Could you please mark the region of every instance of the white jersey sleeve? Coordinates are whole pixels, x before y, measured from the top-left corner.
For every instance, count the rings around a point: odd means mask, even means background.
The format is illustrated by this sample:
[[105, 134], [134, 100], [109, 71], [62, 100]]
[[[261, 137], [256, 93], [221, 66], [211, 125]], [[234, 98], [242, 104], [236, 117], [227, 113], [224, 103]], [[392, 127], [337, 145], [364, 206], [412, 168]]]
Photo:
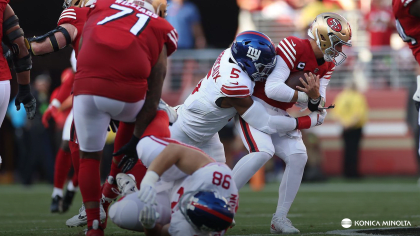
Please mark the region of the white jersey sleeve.
[[237, 113], [235, 108], [222, 108], [217, 105], [219, 99], [225, 97], [234, 97], [241, 98], [249, 96], [253, 93], [254, 83], [248, 76], [231, 58], [231, 52], [229, 48], [222, 52], [205, 78], [202, 79], [192, 93], [178, 110], [179, 122], [182, 122], [182, 129], [188, 136], [197, 142], [203, 142], [207, 141], [233, 118]]

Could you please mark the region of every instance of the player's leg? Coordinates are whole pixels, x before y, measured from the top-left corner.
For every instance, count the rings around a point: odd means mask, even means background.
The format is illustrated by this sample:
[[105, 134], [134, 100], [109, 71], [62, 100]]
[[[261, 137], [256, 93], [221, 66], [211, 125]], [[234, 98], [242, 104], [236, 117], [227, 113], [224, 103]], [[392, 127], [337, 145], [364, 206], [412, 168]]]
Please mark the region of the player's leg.
[[281, 136], [274, 134], [272, 136], [273, 143], [275, 147], [275, 154], [285, 162], [286, 166], [279, 189], [279, 196], [277, 208], [271, 223], [271, 233], [299, 233], [299, 231], [295, 228], [287, 217], [290, 208], [295, 198], [300, 186], [304, 170], [307, 160], [306, 148], [303, 142], [299, 131], [295, 131], [290, 133], [293, 137], [287, 135]]
[[242, 188], [261, 167], [273, 156], [274, 152], [274, 147], [272, 143], [271, 136], [260, 131], [255, 129], [247, 124], [240, 116], [235, 116], [235, 126], [246, 148], [248, 149], [249, 153], [240, 159], [237, 163], [233, 169], [233, 178], [235, 182], [238, 189]]
[[5, 117], [9, 103], [10, 95], [10, 81], [8, 80], [6, 81], [0, 81], [0, 128], [1, 126], [3, 121]]

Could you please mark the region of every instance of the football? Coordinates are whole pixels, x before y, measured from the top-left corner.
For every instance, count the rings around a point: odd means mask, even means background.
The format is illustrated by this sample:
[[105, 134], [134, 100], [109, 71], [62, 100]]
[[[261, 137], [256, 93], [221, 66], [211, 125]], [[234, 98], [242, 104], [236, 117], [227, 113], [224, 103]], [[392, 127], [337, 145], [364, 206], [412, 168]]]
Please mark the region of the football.
[[304, 87], [299, 79], [300, 78], [301, 78], [306, 82], [307, 82], [305, 77], [304, 74], [310, 72], [302, 71], [291, 72], [288, 78], [285, 82], [285, 84], [292, 88], [296, 90], [296, 86], [297, 86]]

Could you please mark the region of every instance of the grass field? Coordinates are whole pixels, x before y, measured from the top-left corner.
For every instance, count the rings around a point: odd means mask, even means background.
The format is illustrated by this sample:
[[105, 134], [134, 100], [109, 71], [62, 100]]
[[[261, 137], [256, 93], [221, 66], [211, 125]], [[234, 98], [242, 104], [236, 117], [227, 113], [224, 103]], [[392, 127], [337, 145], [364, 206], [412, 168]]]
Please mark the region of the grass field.
[[[367, 178], [360, 181], [347, 181], [340, 179], [333, 179], [325, 183], [309, 184], [303, 184], [289, 213], [289, 217], [297, 228], [305, 235], [339, 235], [332, 230], [344, 230], [341, 225], [341, 219], [346, 218], [353, 220], [388, 221], [405, 220], [410, 221], [412, 227], [420, 227], [420, 189], [417, 185], [417, 178]], [[33, 235], [83, 235], [83, 228], [66, 228], [65, 223], [66, 219], [77, 213], [81, 202], [81, 197], [79, 192], [70, 211], [64, 214], [53, 214], [49, 213], [50, 196], [53, 186], [45, 185], [35, 185], [30, 188], [25, 188], [19, 185], [0, 186], [0, 236]], [[240, 204], [238, 212], [235, 218], [237, 225], [232, 229], [228, 231], [228, 235], [269, 235], [270, 221], [277, 205], [278, 183], [268, 184], [263, 192], [251, 192], [247, 186], [240, 193]], [[106, 231], [106, 235], [144, 235], [120, 229], [110, 222]], [[358, 229], [380, 228], [380, 227], [353, 227], [349, 229]]]

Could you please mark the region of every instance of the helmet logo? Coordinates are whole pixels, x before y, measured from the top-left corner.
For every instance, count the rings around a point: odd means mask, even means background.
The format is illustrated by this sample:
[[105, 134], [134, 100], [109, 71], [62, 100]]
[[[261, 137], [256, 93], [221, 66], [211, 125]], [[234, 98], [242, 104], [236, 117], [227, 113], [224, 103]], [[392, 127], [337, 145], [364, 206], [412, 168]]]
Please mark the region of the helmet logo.
[[337, 32], [340, 32], [342, 30], [342, 26], [340, 22], [337, 19], [333, 18], [328, 18], [327, 21], [328, 26], [333, 30]]
[[261, 52], [261, 50], [256, 49], [252, 47], [250, 47], [248, 48], [247, 57], [248, 57], [252, 59], [252, 61], [255, 61], [259, 59]]

